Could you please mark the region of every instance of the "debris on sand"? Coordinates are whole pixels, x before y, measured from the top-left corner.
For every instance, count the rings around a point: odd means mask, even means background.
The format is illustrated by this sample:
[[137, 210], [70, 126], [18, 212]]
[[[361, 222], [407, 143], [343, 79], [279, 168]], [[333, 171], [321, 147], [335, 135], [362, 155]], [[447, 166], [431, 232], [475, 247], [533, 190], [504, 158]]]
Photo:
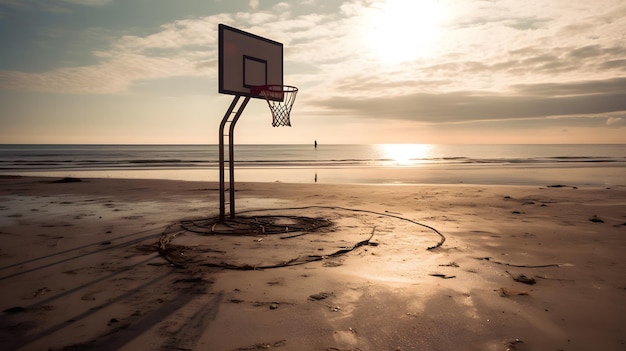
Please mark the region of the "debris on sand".
[[594, 223], [604, 223], [604, 221], [596, 215], [594, 215], [588, 220]]
[[37, 289], [36, 291], [32, 292], [32, 298], [36, 298], [37, 297], [45, 294], [46, 293], [51, 291], [52, 290], [46, 287], [42, 287], [44, 288]]
[[447, 264], [440, 264], [439, 266], [451, 267], [455, 267], [456, 268], [460, 267], [456, 262], [452, 261]]
[[519, 339], [515, 339], [508, 342], [507, 343], [507, 351], [521, 351], [526, 349], [524, 346], [524, 341], [523, 341]]
[[532, 265], [525, 265], [513, 264], [499, 261], [495, 260], [491, 257], [476, 257], [476, 259], [481, 260], [485, 260], [493, 263], [507, 266], [511, 267], [528, 268], [539, 268], [554, 267], [558, 267], [567, 266], [571, 264], [566, 264], [560, 263], [554, 264]]
[[4, 313], [15, 314], [13, 313], [18, 313], [26, 311], [26, 309], [25, 308], [20, 306], [15, 306], [17, 307], [13, 307], [3, 310]]
[[51, 181], [48, 183], [70, 183], [81, 182], [83, 181], [79, 178], [70, 177], [66, 177], [58, 180]]
[[341, 311], [341, 307], [334, 305], [327, 305], [327, 307], [328, 307], [330, 311], [335, 312], [339, 312]]
[[457, 278], [453, 275], [448, 275], [437, 273], [433, 273], [428, 275], [445, 279]]
[[256, 350], [269, 349], [273, 347], [276, 348], [281, 347], [286, 345], [287, 341], [286, 339], [283, 339], [278, 341], [270, 343], [263, 342], [248, 346], [238, 348], [232, 351], [247, 351]]
[[323, 300], [333, 295], [333, 293], [331, 292], [319, 292], [321, 293], [314, 294], [309, 296], [308, 299], [312, 301], [316, 301]]
[[508, 271], [504, 271], [511, 276], [514, 281], [530, 285], [532, 285], [536, 284], [536, 280], [534, 278], [530, 278], [524, 275], [525, 274], [520, 274], [516, 276], [515, 276], [511, 273]]
[[499, 289], [500, 293], [500, 296], [504, 297], [511, 296], [518, 296], [522, 295], [525, 296], [529, 295], [529, 292], [528, 291], [518, 290], [511, 289], [502, 287], [502, 288]]

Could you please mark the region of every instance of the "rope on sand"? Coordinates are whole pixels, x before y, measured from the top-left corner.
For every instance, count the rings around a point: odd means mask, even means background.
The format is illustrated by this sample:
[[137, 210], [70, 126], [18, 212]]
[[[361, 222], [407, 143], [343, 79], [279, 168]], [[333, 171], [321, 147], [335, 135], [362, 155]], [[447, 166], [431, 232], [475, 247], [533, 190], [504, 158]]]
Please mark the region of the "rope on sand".
[[[428, 229], [432, 231], [438, 235], [441, 239], [436, 244], [427, 248], [427, 250], [433, 250], [442, 246], [446, 240], [445, 236], [433, 227], [410, 219], [393, 214], [360, 209], [354, 209], [342, 207], [334, 206], [318, 206], [317, 205], [313, 206], [295, 207], [289, 208], [282, 208], [279, 210], [295, 210], [318, 209], [343, 210], [344, 211], [356, 212], [372, 214], [377, 215], [384, 216], [397, 219], [411, 223]], [[247, 211], [243, 211], [238, 213], [244, 213], [264, 211], [266, 210], [249, 210]]]
[[508, 263], [495, 260], [490, 257], [476, 257], [477, 260], [483, 260], [491, 262], [496, 264], [503, 265], [511, 267], [524, 268], [539, 268], [556, 267], [560, 267], [568, 265], [566, 264], [557, 264], [559, 263], [554, 264], [532, 265], [521, 265]]
[[[320, 229], [329, 227], [334, 224], [327, 219], [298, 216], [270, 215], [264, 216], [240, 216], [247, 213], [276, 210], [298, 210], [317, 209], [338, 210], [383, 216], [408, 222], [429, 229], [438, 235], [440, 239], [436, 244], [426, 249], [430, 251], [442, 246], [446, 240], [445, 236], [433, 227], [401, 216], [374, 211], [333, 206], [306, 206], [275, 209], [260, 209], [243, 211], [239, 212], [240, 217], [221, 222], [216, 218], [210, 218], [191, 220], [184, 220], [168, 226], [155, 246], [159, 254], [175, 267], [186, 268], [189, 258], [184, 256], [181, 252], [183, 247], [170, 244], [172, 240], [181, 233], [190, 232], [206, 235], [246, 235], [275, 234], [286, 233], [279, 239], [289, 239], [310, 233]], [[375, 225], [368, 238], [357, 243], [351, 247], [341, 249], [326, 255], [309, 255], [305, 257], [297, 257], [278, 264], [253, 266], [248, 264], [238, 265], [225, 262], [215, 263], [200, 263], [201, 266], [214, 267], [233, 270], [254, 270], [269, 269], [300, 265], [346, 254], [353, 251], [362, 246], [377, 246], [379, 243], [372, 242], [376, 229]], [[176, 224], [180, 225], [181, 230], [170, 232], [171, 228]], [[285, 219], [290, 220], [288, 226], [284, 223], [276, 223]]]

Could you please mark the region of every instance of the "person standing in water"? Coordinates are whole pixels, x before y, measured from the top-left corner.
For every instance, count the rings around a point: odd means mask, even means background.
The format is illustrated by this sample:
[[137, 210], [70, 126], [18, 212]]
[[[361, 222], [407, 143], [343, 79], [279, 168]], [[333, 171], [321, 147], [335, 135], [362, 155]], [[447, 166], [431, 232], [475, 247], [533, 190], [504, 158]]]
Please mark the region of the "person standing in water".
[[315, 139], [314, 144], [314, 148], [317, 149], [317, 142]]

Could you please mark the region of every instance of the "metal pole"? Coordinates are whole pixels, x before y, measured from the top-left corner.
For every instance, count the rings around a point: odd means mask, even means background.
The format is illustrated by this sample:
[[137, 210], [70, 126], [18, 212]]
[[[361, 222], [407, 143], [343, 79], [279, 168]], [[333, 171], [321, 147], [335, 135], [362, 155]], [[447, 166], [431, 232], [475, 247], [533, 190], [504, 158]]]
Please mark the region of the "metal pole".
[[230, 218], [233, 219], [235, 218], [235, 190], [234, 167], [234, 129], [237, 122], [242, 113], [250, 99], [250, 96], [246, 96], [244, 100], [237, 111], [230, 125], [229, 132], [229, 174], [230, 178], [229, 181], [230, 203]]
[[219, 167], [220, 189], [220, 221], [225, 221], [225, 189], [224, 172], [225, 174], [224, 165], [224, 128], [238, 101], [241, 95], [236, 95], [231, 103], [229, 108], [223, 118], [220, 124], [219, 133]]

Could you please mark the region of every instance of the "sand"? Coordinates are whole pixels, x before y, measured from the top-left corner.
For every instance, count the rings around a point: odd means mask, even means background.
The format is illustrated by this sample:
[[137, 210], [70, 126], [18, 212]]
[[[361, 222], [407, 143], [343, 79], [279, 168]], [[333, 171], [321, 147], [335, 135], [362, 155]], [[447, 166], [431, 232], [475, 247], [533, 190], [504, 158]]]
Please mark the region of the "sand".
[[[413, 185], [390, 186], [262, 183], [242, 183], [237, 186], [238, 217], [275, 215], [285, 232], [250, 235], [210, 235], [192, 232], [212, 229], [201, 220], [218, 215], [218, 187], [215, 183], [154, 180], [87, 179], [77, 182], [50, 182], [57, 178], [0, 177], [0, 343], [5, 350], [400, 350], [626, 350], [626, 187], [596, 188], [557, 186]], [[294, 215], [332, 223], [303, 236], [294, 231]]]

